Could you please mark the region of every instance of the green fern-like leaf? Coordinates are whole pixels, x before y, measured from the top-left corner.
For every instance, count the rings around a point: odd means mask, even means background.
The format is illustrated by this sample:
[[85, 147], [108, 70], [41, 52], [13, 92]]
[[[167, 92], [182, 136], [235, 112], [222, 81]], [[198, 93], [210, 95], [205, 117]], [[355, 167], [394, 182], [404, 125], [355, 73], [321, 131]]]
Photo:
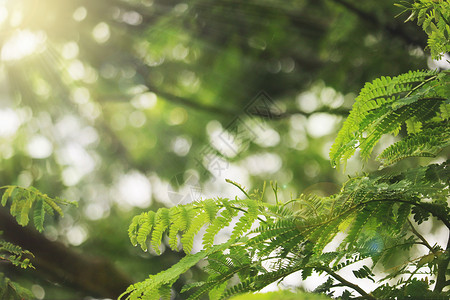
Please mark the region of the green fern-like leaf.
[[436, 113], [439, 108], [439, 99], [433, 99], [426, 99], [414, 102], [406, 106], [401, 106], [400, 108], [391, 110], [388, 114], [381, 117], [371, 126], [370, 130], [365, 138], [361, 138], [359, 146], [358, 146], [361, 150], [361, 156], [364, 158], [369, 158], [373, 148], [380, 139], [383, 134], [395, 132], [399, 127], [409, 119], [417, 114], [421, 116], [424, 119], [432, 117]]
[[153, 229], [152, 234], [151, 240], [153, 248], [157, 254], [160, 254], [160, 250], [159, 248], [161, 244], [162, 238], [165, 231], [169, 228], [170, 222], [170, 214], [168, 209], [166, 208], [163, 208], [159, 209], [155, 216], [155, 220], [154, 222], [155, 224]]
[[232, 243], [232, 241], [220, 245], [214, 246], [207, 250], [201, 251], [195, 254], [185, 256], [176, 264], [170, 268], [155, 275], [151, 275], [148, 279], [130, 286], [118, 299], [158, 299], [161, 295], [159, 289], [164, 285], [175, 282], [176, 279], [178, 279], [180, 275], [184, 273], [199, 262], [199, 261], [216, 252], [222, 251], [229, 247]]
[[191, 226], [186, 231], [183, 235], [181, 239], [181, 243], [183, 244], [183, 248], [186, 253], [190, 253], [192, 250], [193, 245], [195, 236], [206, 223], [208, 220], [207, 215], [202, 213], [199, 213], [194, 219], [192, 222]]
[[178, 234], [182, 235], [180, 241], [185, 252], [189, 254], [192, 249], [194, 238], [203, 226], [206, 226], [206, 232], [203, 237], [203, 244], [205, 248], [211, 247], [214, 243], [214, 238], [220, 230], [229, 225], [232, 219], [238, 216], [238, 212], [242, 213], [234, 227], [232, 233], [232, 239], [242, 235], [249, 230], [260, 214], [270, 214], [266, 207], [253, 200], [238, 200], [220, 199], [216, 200], [209, 199], [202, 201], [181, 206], [177, 206], [170, 209], [164, 208], [160, 209], [156, 212], [148, 212], [134, 217], [129, 227], [128, 233], [130, 240], [133, 245], [139, 244], [145, 252], [147, 249], [147, 239], [151, 235], [151, 244], [158, 254], [164, 233], [168, 233], [169, 241], [169, 245], [173, 250], [177, 250], [178, 246]]
[[449, 52], [450, 48], [449, 42], [450, 30], [450, 5], [448, 1], [440, 1], [420, 0], [413, 3], [406, 2], [406, 5], [397, 5], [404, 9], [404, 11], [410, 11], [410, 15], [406, 21], [412, 21], [417, 19], [417, 24], [422, 26], [422, 28], [428, 36], [428, 49], [430, 50], [432, 58], [438, 60], [442, 58], [443, 54]]
[[447, 121], [437, 126], [427, 128], [420, 132], [409, 136], [385, 149], [376, 159], [380, 161], [385, 165], [390, 165], [402, 159], [415, 156], [417, 157], [421, 156], [426, 157], [434, 157], [444, 148], [450, 145], [450, 127]]
[[[350, 114], [339, 133], [330, 151], [331, 164], [335, 166], [345, 161], [355, 153], [356, 149], [360, 148], [362, 157], [367, 158], [383, 134], [392, 133], [397, 134], [403, 123], [417, 124], [435, 117], [445, 99], [439, 95], [439, 87], [445, 84], [442, 76], [434, 71], [414, 71], [393, 78], [387, 77], [382, 77], [366, 84], [357, 98]], [[411, 123], [413, 117], [418, 118], [415, 123]]]
[[33, 217], [34, 226], [39, 230], [43, 230], [45, 215], [44, 201], [38, 200], [37, 199], [34, 210]]
[[33, 223], [38, 231], [43, 231], [43, 224], [46, 213], [52, 214], [55, 212], [62, 216], [63, 212], [60, 206], [61, 205], [69, 204], [76, 205], [76, 203], [63, 200], [57, 197], [55, 198], [51, 198], [33, 187], [26, 188], [15, 186], [5, 186], [0, 188], [5, 190], [2, 197], [1, 205], [6, 206], [10, 201], [10, 213], [20, 225], [25, 226], [29, 223], [29, 216], [31, 212], [34, 218]]
[[24, 269], [29, 268], [34, 268], [30, 261], [29, 257], [33, 257], [32, 253], [16, 245], [6, 241], [0, 240], [0, 261], [4, 260], [9, 262], [16, 266], [20, 267]]
[[211, 247], [214, 243], [214, 239], [220, 230], [228, 226], [231, 221], [233, 217], [237, 215], [237, 211], [231, 208], [232, 207], [223, 203], [228, 203], [223, 201], [222, 200], [222, 204], [224, 204], [224, 209], [222, 209], [221, 215], [213, 220], [206, 230], [206, 231], [203, 237], [203, 247], [207, 248]]
[[375, 280], [371, 277], [376, 275], [369, 269], [370, 268], [365, 265], [364, 266], [357, 270], [354, 270], [352, 271], [355, 277], [358, 278], [363, 278], [361, 279], [367, 278], [375, 282]]
[[[33, 187], [26, 188], [15, 186], [5, 186], [0, 188], [4, 190], [1, 201], [3, 207], [10, 205], [9, 209], [11, 214], [21, 226], [25, 226], [30, 222], [29, 215], [32, 214], [33, 218], [33, 224], [38, 231], [42, 231], [44, 227], [45, 214], [52, 214], [56, 211], [58, 214], [63, 215], [62, 209], [58, 206], [64, 204], [77, 204], [58, 198], [51, 198]], [[16, 245], [4, 240], [0, 237], [0, 261], [6, 261], [17, 267], [24, 268], [34, 268], [30, 260], [34, 257], [32, 253]], [[11, 281], [0, 272], [0, 299], [32, 299], [33, 297], [30, 291]]]
[[187, 210], [185, 207], [181, 206], [179, 207], [175, 207], [170, 210], [170, 222], [171, 224], [169, 232], [169, 245], [172, 250], [178, 251], [178, 236], [179, 232], [184, 232], [189, 225], [194, 213], [196, 213], [192, 210]]
[[440, 107], [441, 117], [443, 120], [447, 120], [450, 119], [450, 103], [447, 103], [449, 101], [445, 101], [447, 102], [445, 103], [442, 103]]
[[232, 240], [233, 239], [242, 235], [251, 228], [252, 224], [254, 223], [258, 216], [259, 211], [258, 207], [258, 203], [252, 200], [246, 201], [245, 206], [247, 210], [243, 217], [241, 217], [233, 229], [231, 236]]
[[356, 240], [359, 236], [371, 216], [376, 210], [379, 203], [375, 203], [370, 205], [361, 207], [361, 208], [357, 213], [357, 215], [353, 222], [346, 238], [341, 245], [343, 246], [347, 246], [347, 249], [351, 249], [356, 242]]
[[155, 214], [152, 212], [147, 212], [149, 213], [144, 213], [139, 219], [138, 221], [139, 227], [138, 233], [136, 238], [136, 242], [139, 243], [139, 244], [144, 251], [147, 251], [147, 238], [149, 235], [154, 225], [155, 221]]

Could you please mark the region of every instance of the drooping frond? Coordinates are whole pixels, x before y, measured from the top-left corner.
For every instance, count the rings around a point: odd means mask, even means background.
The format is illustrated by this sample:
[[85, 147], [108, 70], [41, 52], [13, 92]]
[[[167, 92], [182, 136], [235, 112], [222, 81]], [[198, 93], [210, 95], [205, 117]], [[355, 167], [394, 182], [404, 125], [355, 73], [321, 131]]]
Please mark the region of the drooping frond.
[[413, 156], [416, 157], [434, 157], [444, 148], [450, 145], [450, 126], [448, 121], [433, 127], [431, 127], [424, 129], [417, 133], [409, 135], [404, 139], [399, 141], [385, 149], [377, 158], [384, 165], [390, 165], [402, 159]]
[[[434, 71], [410, 71], [410, 72], [393, 78], [387, 77], [382, 77], [366, 84], [355, 101], [353, 108], [338, 135], [330, 151], [331, 164], [335, 166], [346, 162], [359, 148], [362, 157], [367, 159], [375, 146], [384, 134], [398, 134], [405, 123], [408, 129], [408, 134], [418, 134], [422, 127], [431, 130], [436, 127], [447, 126], [449, 95], [448, 88], [450, 75], [445, 72], [438, 73]], [[441, 142], [441, 133], [436, 136], [429, 136], [432, 140], [439, 139], [439, 143], [435, 142], [435, 148], [430, 152], [417, 150], [418, 155], [431, 155], [435, 153], [437, 148], [441, 149], [445, 143]], [[404, 155], [397, 153], [397, 158], [415, 155], [410, 151]], [[413, 146], [418, 145], [421, 141], [415, 141]]]
[[[407, 121], [407, 110], [399, 108], [393, 106], [398, 100], [412, 92], [419, 86], [419, 84], [436, 76], [436, 72], [432, 71], [411, 71], [396, 77], [382, 77], [375, 80], [371, 83], [366, 84], [356, 99], [350, 114], [339, 133], [330, 151], [331, 164], [336, 165], [349, 158], [365, 139], [363, 135], [366, 131], [368, 136], [372, 130], [378, 129], [374, 134], [373, 139], [386, 132], [390, 132], [394, 130], [398, 127], [398, 122]], [[390, 121], [391, 114], [395, 114], [398, 121], [394, 120]], [[371, 150], [373, 141], [366, 146], [367, 151]]]
[[236, 238], [246, 233], [256, 221], [260, 214], [267, 214], [267, 207], [257, 200], [248, 199], [242, 200], [217, 199], [215, 200], [209, 199], [204, 201], [183, 205], [173, 207], [169, 209], [165, 208], [159, 209], [156, 213], [151, 211], [143, 213], [134, 218], [129, 228], [129, 233], [130, 239], [133, 245], [139, 244], [143, 250], [147, 249], [148, 238], [151, 237], [151, 242], [157, 254], [164, 234], [168, 232], [169, 244], [173, 250], [177, 250], [178, 240], [178, 235], [182, 236], [180, 241], [186, 253], [190, 253], [192, 249], [194, 238], [202, 227], [206, 226], [206, 232], [203, 237], [203, 247], [208, 248], [214, 244], [214, 238], [219, 231], [228, 225], [234, 217], [237, 217], [240, 211], [243, 215], [238, 217], [238, 221], [233, 228], [231, 239]]
[[48, 214], [52, 215], [56, 212], [61, 215], [64, 215], [60, 205], [65, 204], [76, 204], [75, 202], [71, 202], [58, 198], [59, 197], [52, 198], [36, 189], [34, 187], [26, 188], [15, 186], [5, 186], [0, 188], [5, 190], [2, 197], [1, 204], [2, 206], [6, 206], [9, 199], [10, 205], [10, 212], [12, 216], [16, 218], [16, 220], [20, 225], [25, 226], [29, 223], [29, 218], [30, 212], [32, 212], [34, 225], [38, 231], [42, 231], [45, 215]]
[[34, 268], [30, 261], [30, 257], [33, 257], [32, 253], [28, 251], [23, 249], [19, 246], [13, 244], [2, 240], [0, 240], [0, 261], [8, 261], [14, 265], [25, 269], [30, 267]]

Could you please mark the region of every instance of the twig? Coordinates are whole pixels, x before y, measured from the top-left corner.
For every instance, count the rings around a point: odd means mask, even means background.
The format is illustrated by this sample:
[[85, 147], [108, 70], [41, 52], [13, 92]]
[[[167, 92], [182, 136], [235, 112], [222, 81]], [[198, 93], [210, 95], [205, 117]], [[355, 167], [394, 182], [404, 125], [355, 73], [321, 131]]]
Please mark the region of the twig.
[[377, 299], [373, 296], [367, 293], [361, 288], [357, 285], [348, 281], [327, 267], [321, 267], [316, 269], [321, 270], [322, 270], [340, 282], [344, 285], [351, 288], [355, 290], [366, 299], [370, 299], [374, 300]]
[[422, 244], [426, 246], [432, 253], [435, 253], [435, 251], [427, 241], [414, 227], [412, 223], [408, 220], [408, 222], [411, 228], [411, 231], [423, 242]]

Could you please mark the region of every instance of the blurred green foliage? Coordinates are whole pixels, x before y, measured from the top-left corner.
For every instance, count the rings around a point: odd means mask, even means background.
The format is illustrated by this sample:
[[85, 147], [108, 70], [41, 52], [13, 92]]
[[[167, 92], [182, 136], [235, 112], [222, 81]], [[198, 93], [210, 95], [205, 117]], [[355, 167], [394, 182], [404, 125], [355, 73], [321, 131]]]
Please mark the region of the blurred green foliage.
[[276, 292], [259, 293], [251, 294], [244, 294], [236, 296], [230, 298], [230, 300], [286, 300], [325, 300], [330, 298], [323, 295], [307, 293], [303, 293], [299, 292], [294, 293], [287, 291], [280, 291]]
[[[393, 17], [401, 11], [389, 1], [322, 0], [280, 1], [195, 0], [187, 2], [171, 0], [79, 0], [69, 1], [47, 0], [0, 1], [0, 185], [34, 186], [44, 193], [79, 202], [79, 208], [64, 207], [65, 218], [54, 217], [44, 226], [47, 238], [61, 241], [82, 251], [108, 258], [132, 275], [134, 280], [143, 280], [149, 272], [156, 273], [180, 259], [179, 255], [167, 250], [162, 257], [154, 258], [152, 253], [140, 253], [128, 244], [126, 229], [131, 217], [145, 208], [154, 209], [179, 203], [180, 199], [235, 194], [223, 179], [230, 178], [250, 188], [261, 186], [264, 179], [277, 180], [280, 185], [280, 196], [285, 200], [301, 192], [329, 195], [335, 192], [346, 176], [332, 171], [328, 161], [328, 152], [343, 118], [347, 115], [355, 95], [365, 82], [382, 75], [393, 75], [435, 64], [422, 50], [428, 41], [419, 27]], [[233, 152], [218, 136], [237, 122], [236, 117], [250, 125], [250, 138], [235, 141], [239, 148]], [[62, 298], [74, 289], [55, 285], [53, 279], [40, 279], [48, 298]], [[269, 119], [257, 116], [268, 112], [257, 110], [261, 96], [276, 109]], [[212, 158], [223, 157], [227, 164], [218, 170], [208, 163]], [[348, 174], [361, 169], [357, 161], [349, 161]], [[181, 281], [188, 282], [202, 274], [187, 274]], [[378, 168], [378, 162], [368, 161], [369, 168]], [[212, 156], [205, 156], [205, 149], [214, 150]]]

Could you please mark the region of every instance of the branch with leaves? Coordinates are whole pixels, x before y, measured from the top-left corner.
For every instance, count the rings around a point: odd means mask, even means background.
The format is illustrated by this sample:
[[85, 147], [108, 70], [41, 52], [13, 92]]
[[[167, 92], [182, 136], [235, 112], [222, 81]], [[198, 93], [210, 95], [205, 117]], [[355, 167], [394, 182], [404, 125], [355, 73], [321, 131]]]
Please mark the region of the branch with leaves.
[[68, 204], [76, 205], [76, 202], [72, 202], [58, 198], [52, 198], [33, 187], [27, 188], [16, 186], [4, 186], [0, 188], [5, 190], [2, 197], [1, 204], [4, 208], [10, 201], [10, 212], [13, 217], [15, 217], [17, 222], [22, 226], [28, 225], [30, 212], [33, 212], [33, 221], [34, 225], [38, 231], [42, 232], [44, 220], [46, 214], [52, 215], [56, 212], [63, 217], [63, 212], [60, 206]]
[[[29, 222], [31, 213], [33, 216], [33, 223], [36, 229], [41, 232], [43, 229], [44, 220], [46, 214], [54, 215], [55, 212], [61, 215], [64, 215], [60, 205], [69, 204], [76, 205], [76, 202], [71, 202], [58, 198], [52, 198], [33, 187], [27, 188], [12, 185], [0, 187], [0, 190], [4, 190], [1, 201], [1, 206], [5, 207], [9, 203], [11, 216], [15, 218], [16, 222], [21, 226], [26, 226]], [[0, 230], [0, 260], [6, 261], [14, 265], [25, 269], [34, 267], [30, 260], [35, 258], [34, 254], [28, 250], [24, 250], [21, 246], [4, 240], [13, 232], [5, 227], [4, 222], [8, 223], [9, 216], [2, 216], [0, 223], [0, 229], [5, 230], [4, 234]], [[4, 299], [31, 299], [31, 293], [5, 277], [0, 272], [0, 296]]]
[[[270, 205], [261, 201], [261, 194], [248, 192], [244, 189], [247, 199], [209, 199], [189, 204], [147, 212], [135, 217], [129, 229], [130, 238], [133, 244], [139, 244], [146, 252], [149, 242], [157, 253], [165, 234], [172, 249], [177, 250], [180, 241], [185, 252], [190, 254], [195, 236], [201, 228], [207, 228], [203, 237], [203, 254], [196, 255], [198, 261], [207, 257], [209, 265], [206, 269], [210, 276], [208, 280], [195, 286], [198, 290], [189, 299], [196, 299], [212, 289], [217, 289], [236, 274], [242, 279], [240, 284], [223, 289], [222, 296], [255, 291], [294, 272], [301, 271], [304, 279], [310, 276], [313, 270], [320, 272], [325, 271], [345, 286], [355, 287], [348, 282], [339, 279], [335, 272], [366, 258], [371, 258], [373, 262], [371, 270], [367, 266], [353, 272], [361, 278], [369, 277], [376, 264], [385, 264], [400, 250], [406, 251], [416, 244], [423, 242], [423, 237], [408, 235], [410, 216], [419, 224], [430, 217], [430, 211], [442, 210], [439, 216], [448, 218], [450, 209], [440, 197], [447, 197], [448, 183], [447, 178], [449, 163], [438, 164], [389, 175], [357, 177], [349, 180], [340, 193], [329, 197], [301, 196], [286, 203]], [[130, 299], [152, 295], [163, 296], [163, 290], [170, 287], [157, 284], [151, 291], [143, 288], [163, 275], [158, 273], [142, 284], [137, 284], [128, 290]], [[220, 230], [229, 225], [232, 220], [238, 220], [231, 230], [230, 245], [226, 246], [231, 254], [225, 254], [222, 248], [214, 248], [214, 254], [210, 252], [214, 244], [214, 238]], [[342, 230], [347, 234], [336, 251], [323, 253], [324, 248]], [[405, 261], [401, 269], [395, 271], [395, 277], [408, 272], [408, 266], [421, 268], [426, 264], [416, 261]], [[171, 273], [169, 268], [164, 274], [167, 283], [177, 279], [180, 273]], [[358, 290], [362, 296], [372, 300], [373, 296]], [[419, 198], [434, 198], [435, 202], [429, 203]], [[271, 261], [271, 267], [264, 266], [264, 261]], [[436, 263], [437, 255], [428, 263]], [[161, 289], [161, 293], [155, 293], [156, 289]], [[436, 247], [436, 253], [442, 250]]]
[[[349, 179], [338, 194], [327, 197], [303, 195], [283, 203], [278, 199], [276, 185], [272, 185], [277, 202], [273, 205], [263, 202], [265, 189], [251, 193], [238, 184], [228, 180], [245, 194], [244, 199], [209, 199], [143, 213], [134, 218], [129, 228], [129, 236], [133, 245], [140, 245], [145, 252], [150, 245], [158, 254], [162, 242], [167, 235], [167, 243], [175, 251], [180, 243], [187, 256], [172, 267], [128, 288], [121, 298], [130, 299], [150, 299], [169, 298], [172, 284], [185, 272], [201, 260], [206, 260], [207, 280], [186, 286], [182, 291], [187, 299], [199, 299], [207, 295], [212, 299], [224, 299], [239, 294], [258, 291], [272, 283], [282, 281], [286, 276], [300, 271], [303, 280], [312, 275], [313, 271], [329, 275], [329, 280], [318, 288], [317, 292], [333, 295], [335, 287], [344, 286], [361, 294], [356, 297], [347, 289], [341, 297], [347, 299], [389, 299], [410, 297], [423, 299], [448, 298], [449, 292], [443, 290], [448, 284], [446, 276], [450, 259], [449, 246], [438, 245], [432, 246], [416, 228], [431, 217], [450, 229], [449, 184], [450, 160], [443, 162], [420, 166], [401, 171], [367, 174]], [[331, 164], [337, 166], [345, 162], [359, 149], [363, 159], [368, 159], [383, 135], [405, 131], [404, 138], [385, 149], [377, 158], [386, 167], [410, 156], [435, 157], [450, 144], [449, 126], [450, 110], [450, 71], [410, 71], [395, 77], [382, 77], [366, 84], [361, 91], [330, 152]], [[411, 8], [419, 17], [419, 24], [426, 23], [433, 31], [446, 32], [448, 26], [443, 26], [450, 11], [443, 1], [420, 0]], [[367, 292], [337, 273], [340, 269], [349, 268], [364, 261], [364, 266], [352, 270], [356, 278], [374, 279], [375, 267], [381, 267], [387, 274], [374, 291]], [[442, 50], [440, 35], [429, 32], [429, 46], [434, 57], [438, 57]], [[427, 247], [430, 252], [412, 259], [407, 256], [412, 247], [419, 244]], [[204, 228], [202, 251], [191, 255], [195, 236]], [[215, 239], [226, 226], [230, 229], [227, 243], [215, 245]], [[345, 236], [334, 251], [324, 251], [340, 232]], [[426, 279], [416, 278], [419, 273], [428, 275]], [[397, 259], [395, 267], [390, 266], [393, 258]], [[435, 283], [434, 290], [430, 290], [430, 283]]]

